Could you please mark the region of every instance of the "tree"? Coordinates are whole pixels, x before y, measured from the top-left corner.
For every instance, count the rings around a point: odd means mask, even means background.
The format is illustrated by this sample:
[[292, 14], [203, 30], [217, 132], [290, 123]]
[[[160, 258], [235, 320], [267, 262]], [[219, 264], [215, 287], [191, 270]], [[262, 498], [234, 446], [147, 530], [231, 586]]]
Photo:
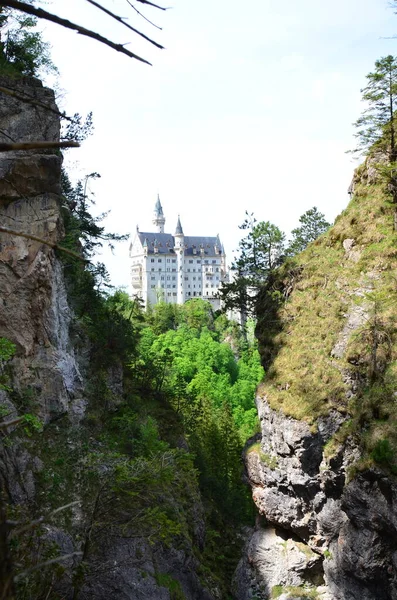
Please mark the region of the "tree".
[[395, 162], [397, 158], [396, 133], [396, 117], [395, 113], [397, 105], [397, 58], [391, 55], [375, 61], [375, 71], [367, 75], [368, 84], [362, 91], [362, 99], [369, 104], [360, 118], [356, 121], [355, 126], [359, 129], [355, 135], [359, 141], [358, 147], [352, 152], [365, 153], [374, 145], [385, 147], [390, 162]]
[[[18, 0], [3, 0], [0, 9], [0, 15], [9, 9], [13, 9], [29, 15], [39, 19], [48, 20], [68, 29], [76, 31], [80, 34], [95, 40], [108, 46], [117, 51], [137, 60], [150, 65], [150, 62], [127, 49], [124, 44], [119, 44], [112, 41], [103, 36], [99, 32], [90, 30], [82, 26], [42, 9], [31, 5], [31, 0], [25, 0], [25, 2]], [[118, 16], [99, 3], [93, 0], [86, 0], [93, 6], [111, 18], [122, 24], [130, 30], [158, 48], [162, 49], [164, 47], [128, 23], [126, 18]], [[158, 27], [138, 11], [132, 0], [127, 0], [127, 2], [134, 11], [152, 25]], [[137, 0], [135, 1], [164, 11], [167, 9], [151, 2], [148, 0]]]
[[248, 230], [248, 234], [239, 243], [239, 255], [230, 268], [235, 275], [231, 282], [223, 284], [220, 293], [225, 310], [239, 310], [241, 317], [241, 323], [244, 330], [248, 316], [254, 312], [256, 296], [260, 287], [266, 280], [270, 273], [281, 264], [282, 257], [284, 253], [285, 235], [278, 227], [268, 221], [257, 222], [254, 215], [246, 212], [246, 218], [239, 229]]
[[16, 74], [27, 76], [38, 76], [42, 72], [57, 73], [57, 69], [50, 59], [49, 44], [43, 41], [42, 34], [36, 30], [38, 20], [34, 17], [12, 11], [8, 8], [0, 8], [0, 70], [5, 73]]
[[300, 226], [292, 230], [292, 238], [286, 251], [287, 256], [293, 256], [303, 251], [310, 243], [314, 241], [328, 229], [330, 225], [325, 219], [325, 215], [319, 212], [317, 208], [313, 207], [307, 211], [299, 218]]

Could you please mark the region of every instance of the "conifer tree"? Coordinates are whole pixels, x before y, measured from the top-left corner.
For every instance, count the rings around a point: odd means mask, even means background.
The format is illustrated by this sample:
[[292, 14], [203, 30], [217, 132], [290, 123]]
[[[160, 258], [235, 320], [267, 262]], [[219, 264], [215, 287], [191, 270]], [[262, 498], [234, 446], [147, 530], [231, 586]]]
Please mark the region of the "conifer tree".
[[285, 235], [278, 227], [268, 221], [257, 222], [254, 215], [246, 212], [246, 218], [240, 228], [249, 232], [239, 243], [239, 254], [231, 268], [235, 275], [233, 280], [229, 283], [224, 283], [220, 291], [225, 310], [233, 309], [238, 310], [241, 316], [241, 323], [244, 329], [247, 318], [254, 310], [256, 296], [260, 286], [264, 283], [271, 272], [280, 265], [284, 253]]
[[330, 225], [325, 219], [325, 215], [319, 212], [317, 208], [313, 207], [307, 211], [299, 218], [300, 226], [292, 230], [292, 239], [286, 252], [290, 257], [303, 251], [310, 243], [314, 241], [328, 229]]
[[355, 135], [359, 139], [358, 147], [352, 152], [365, 153], [374, 145], [385, 147], [390, 162], [395, 162], [397, 158], [396, 119], [395, 113], [397, 105], [397, 58], [390, 55], [375, 61], [375, 71], [367, 75], [368, 84], [362, 91], [362, 99], [369, 105], [354, 125], [359, 129]]

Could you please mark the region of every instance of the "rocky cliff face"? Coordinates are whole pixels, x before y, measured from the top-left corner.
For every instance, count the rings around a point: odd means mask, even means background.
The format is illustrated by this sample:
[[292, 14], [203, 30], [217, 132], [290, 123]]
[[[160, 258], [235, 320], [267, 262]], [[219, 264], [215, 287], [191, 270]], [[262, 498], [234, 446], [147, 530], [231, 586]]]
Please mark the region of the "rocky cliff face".
[[[74, 349], [70, 331], [75, 319], [69, 305], [62, 264], [50, 246], [37, 240], [2, 231], [0, 237], [0, 336], [16, 344], [16, 355], [7, 365], [8, 387], [0, 390], [1, 417], [11, 420], [29, 412], [42, 422], [42, 431], [33, 433], [20, 424], [3, 429], [0, 450], [0, 478], [2, 495], [13, 518], [25, 524], [44, 516], [44, 527], [27, 527], [28, 537], [19, 537], [13, 566], [30, 575], [19, 575], [19, 597], [77, 598], [163, 599], [212, 600], [218, 592], [209, 593], [199, 576], [200, 564], [194, 555], [193, 545], [201, 549], [204, 542], [204, 515], [196, 480], [192, 479], [181, 451], [164, 452], [161, 465], [141, 458], [132, 465], [107, 446], [99, 418], [86, 413], [94, 395], [96, 414], [106, 412], [107, 396], [125, 399], [120, 368], [110, 368], [93, 395], [92, 387], [103, 375], [93, 373], [87, 363], [89, 343], [85, 340], [84, 363]], [[49, 150], [8, 152], [0, 154], [0, 227], [55, 243], [63, 238], [62, 199], [60, 186], [61, 156]], [[2, 93], [0, 97], [0, 141], [58, 141], [59, 121], [53, 93], [34, 79], [14, 81], [1, 80], [0, 85], [12, 90], [11, 95]], [[172, 485], [161, 487], [161, 477], [179, 476], [180, 495], [186, 503], [186, 536], [173, 546], [166, 513], [160, 515], [165, 521], [161, 539], [155, 535], [157, 524], [143, 518], [145, 506], [134, 500], [136, 487], [151, 476], [152, 496], [158, 486], [157, 504], [178, 513], [180, 498], [172, 495]], [[116, 466], [132, 469], [118, 485], [136, 485], [120, 498], [109, 473], [115, 473]], [[45, 569], [36, 570], [39, 563], [61, 556], [60, 561]], [[60, 511], [55, 519], [45, 516], [71, 502], [71, 509]], [[148, 467], [157, 468], [157, 472], [149, 473]], [[91, 396], [85, 392], [91, 385]]]
[[[71, 315], [68, 305], [61, 266], [50, 247], [37, 241], [3, 232], [0, 238], [0, 335], [16, 344], [17, 351], [12, 363], [12, 378], [13, 398], [5, 391], [0, 391], [4, 411], [15, 417], [23, 408], [24, 398], [36, 401], [37, 414], [44, 423], [68, 411], [75, 398], [80, 395], [82, 382], [69, 339], [69, 326]], [[18, 152], [3, 153], [0, 157], [0, 223], [5, 228], [57, 243], [62, 235], [60, 181], [61, 157], [50, 151]], [[1, 80], [1, 86], [13, 89], [13, 95], [2, 94], [0, 105], [0, 141], [58, 141], [60, 127], [53, 93], [36, 80], [8, 81]], [[34, 496], [33, 458], [19, 447], [17, 460], [11, 461], [8, 450], [1, 454], [3, 474], [5, 471], [12, 501], [32, 500]]]
[[316, 598], [323, 600], [391, 600], [397, 597], [397, 486], [395, 480], [395, 400], [397, 389], [395, 374], [396, 343], [395, 312], [396, 289], [393, 281], [396, 265], [396, 237], [392, 224], [392, 212], [373, 158], [355, 174], [355, 197], [330, 232], [279, 273], [259, 300], [258, 336], [268, 375], [258, 392], [257, 403], [262, 433], [248, 444], [245, 454], [247, 476], [259, 514], [256, 528], [249, 540], [235, 576], [236, 597], [240, 600], [277, 598], [286, 599]]

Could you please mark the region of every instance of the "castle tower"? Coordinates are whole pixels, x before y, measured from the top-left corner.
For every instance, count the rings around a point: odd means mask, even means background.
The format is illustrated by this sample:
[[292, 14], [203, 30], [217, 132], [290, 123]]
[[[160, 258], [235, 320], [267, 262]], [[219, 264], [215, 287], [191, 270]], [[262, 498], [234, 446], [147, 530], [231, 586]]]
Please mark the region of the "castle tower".
[[159, 233], [164, 233], [165, 219], [165, 218], [159, 196], [158, 194], [157, 200], [155, 206], [153, 219], [152, 223], [154, 224], [157, 229], [156, 232]]
[[179, 304], [184, 304], [184, 252], [185, 248], [184, 239], [184, 235], [179, 215], [174, 236], [175, 240], [175, 252], [177, 256], [178, 270], [178, 279], [177, 302]]

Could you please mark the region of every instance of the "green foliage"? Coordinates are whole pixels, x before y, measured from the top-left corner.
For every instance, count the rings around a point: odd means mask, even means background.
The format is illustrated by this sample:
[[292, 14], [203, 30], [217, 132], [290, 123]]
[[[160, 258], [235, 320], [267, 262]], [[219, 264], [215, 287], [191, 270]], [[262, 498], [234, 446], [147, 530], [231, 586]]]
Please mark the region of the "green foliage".
[[396, 121], [397, 81], [397, 59], [391, 55], [380, 59], [375, 62], [375, 71], [367, 75], [368, 84], [362, 91], [362, 99], [369, 105], [355, 124], [358, 129], [356, 136], [359, 141], [358, 148], [353, 152], [368, 152], [369, 149], [374, 150], [378, 148], [385, 149], [388, 153], [390, 162], [394, 162], [397, 158], [396, 149]]
[[246, 449], [247, 454], [252, 453], [257, 453], [262, 463], [264, 464], [272, 470], [276, 469], [278, 465], [278, 461], [277, 456], [273, 456], [269, 454], [262, 451], [260, 442], [257, 442], [249, 446], [247, 450]]
[[[90, 212], [95, 203], [93, 194], [88, 194], [88, 180], [101, 178], [99, 174], [95, 172], [86, 175], [83, 180], [79, 180], [75, 186], [73, 186], [65, 170], [63, 170], [61, 180], [62, 188], [62, 192], [65, 198], [65, 207], [66, 209], [64, 214], [66, 235], [63, 241], [63, 245], [68, 248], [75, 250], [80, 251], [83, 257], [88, 259], [103, 246], [104, 241], [113, 249], [113, 242], [127, 240], [129, 236], [106, 232], [105, 227], [100, 224], [106, 217], [110, 213], [106, 212], [94, 218]], [[82, 134], [79, 126], [76, 132], [74, 129], [71, 135], [75, 138]]]
[[9, 391], [9, 387], [7, 385], [8, 377], [5, 371], [5, 367], [7, 362], [13, 357], [16, 351], [16, 345], [9, 340], [5, 338], [0, 338], [0, 390], [5, 390]]
[[180, 582], [176, 580], [168, 574], [164, 573], [156, 573], [155, 576], [156, 581], [159, 586], [164, 587], [168, 589], [170, 593], [170, 600], [186, 600], [185, 594], [183, 592]]
[[225, 311], [232, 309], [240, 311], [244, 328], [247, 317], [254, 312], [256, 295], [260, 286], [265, 282], [269, 275], [281, 262], [284, 250], [285, 235], [278, 227], [267, 221], [257, 222], [253, 214], [246, 213], [246, 218], [240, 228], [248, 231], [247, 235], [239, 241], [238, 257], [232, 265], [231, 269], [235, 274], [231, 282], [222, 284], [220, 293]]
[[22, 419], [23, 425], [24, 423], [23, 429], [24, 433], [30, 438], [34, 432], [41, 432], [43, 429], [43, 425], [39, 418], [32, 414], [28, 413], [23, 415]]
[[9, 75], [34, 76], [39, 76], [43, 73], [57, 74], [57, 70], [50, 58], [50, 48], [49, 44], [43, 41], [41, 32], [37, 31], [37, 19], [26, 15], [17, 11], [13, 11], [7, 8], [2, 8], [0, 11], [0, 28], [1, 32], [0, 53], [0, 72]]
[[329, 229], [330, 225], [325, 219], [324, 215], [318, 211], [318, 210], [315, 206], [307, 211], [299, 218], [300, 226], [292, 230], [292, 238], [285, 253], [289, 256], [293, 256], [305, 250], [308, 245], [313, 242]]
[[299, 600], [315, 600], [318, 598], [318, 594], [316, 590], [301, 586], [287, 586], [277, 585], [272, 588], [271, 593], [271, 598], [274, 599], [279, 598], [283, 594], [287, 594], [287, 598], [299, 598]]
[[13, 343], [9, 340], [5, 338], [0, 338], [0, 363], [1, 365], [5, 362], [9, 360], [14, 356], [16, 349], [16, 347], [14, 343]]
[[374, 448], [371, 453], [371, 456], [375, 462], [384, 465], [391, 467], [395, 467], [394, 468], [397, 473], [397, 469], [394, 465], [395, 461], [395, 452], [389, 440], [387, 439], [380, 439], [376, 444]]

